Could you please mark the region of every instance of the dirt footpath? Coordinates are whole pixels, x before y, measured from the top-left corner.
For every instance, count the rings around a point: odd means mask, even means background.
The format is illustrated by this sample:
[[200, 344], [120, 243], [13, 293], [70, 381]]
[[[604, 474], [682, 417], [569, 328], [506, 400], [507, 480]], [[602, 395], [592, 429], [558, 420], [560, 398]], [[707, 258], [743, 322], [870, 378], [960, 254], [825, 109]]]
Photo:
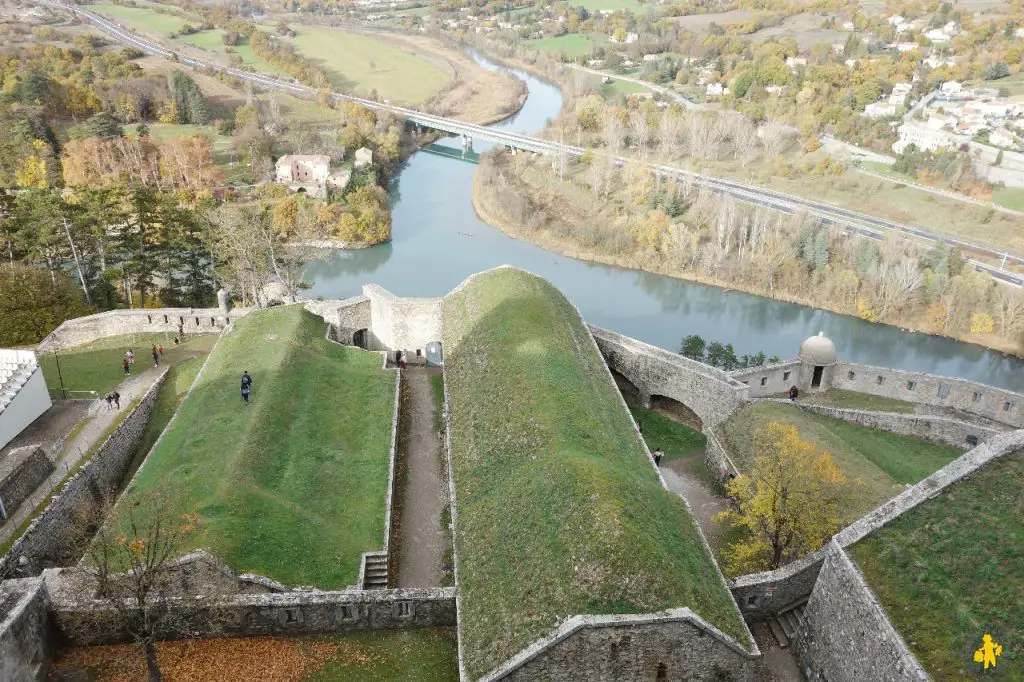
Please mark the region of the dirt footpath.
[[443, 476], [441, 438], [436, 428], [435, 413], [430, 381], [432, 370], [416, 367], [405, 370], [408, 409], [402, 418], [410, 421], [405, 453], [407, 473], [403, 491], [398, 574], [395, 587], [437, 587], [442, 585], [442, 563], [447, 529], [441, 528], [441, 513], [447, 501], [447, 487]]

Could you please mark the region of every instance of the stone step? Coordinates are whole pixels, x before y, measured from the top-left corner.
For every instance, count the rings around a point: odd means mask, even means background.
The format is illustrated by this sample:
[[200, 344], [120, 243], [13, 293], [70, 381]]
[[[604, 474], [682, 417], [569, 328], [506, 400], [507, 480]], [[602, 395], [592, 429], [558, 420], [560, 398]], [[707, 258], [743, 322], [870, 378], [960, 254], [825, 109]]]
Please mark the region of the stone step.
[[388, 572], [387, 568], [367, 567], [365, 574], [367, 578], [372, 577], [387, 576]]
[[769, 626], [781, 649], [782, 648], [787, 648], [789, 644], [789, 640], [783, 632], [781, 627], [773, 617], [767, 621]]
[[783, 618], [788, 624], [792, 633], [794, 633], [798, 631], [800, 627], [800, 621], [793, 611], [783, 614]]

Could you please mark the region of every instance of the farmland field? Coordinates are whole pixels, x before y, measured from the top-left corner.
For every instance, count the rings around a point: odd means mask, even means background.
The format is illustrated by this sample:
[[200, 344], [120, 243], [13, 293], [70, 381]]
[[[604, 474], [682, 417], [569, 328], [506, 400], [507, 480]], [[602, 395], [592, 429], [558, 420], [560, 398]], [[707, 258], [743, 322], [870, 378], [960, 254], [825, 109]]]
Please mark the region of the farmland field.
[[143, 32], [167, 36], [180, 30], [186, 24], [190, 23], [197, 24], [202, 20], [198, 17], [188, 16], [173, 9], [169, 9], [166, 13], [145, 6], [135, 7], [129, 7], [107, 3], [99, 3], [88, 6], [91, 10], [114, 19], [129, 28]]
[[563, 36], [531, 40], [525, 43], [535, 48], [554, 54], [566, 54], [574, 56], [589, 55], [597, 43], [588, 36], [576, 34], [568, 34]]
[[357, 33], [328, 28], [297, 25], [291, 25], [298, 35], [288, 40], [298, 52], [324, 68], [333, 86], [339, 90], [364, 95], [375, 89], [380, 97], [397, 103], [414, 104], [422, 101], [434, 94], [449, 82], [450, 76], [440, 67], [416, 55], [398, 48], [382, 40]]

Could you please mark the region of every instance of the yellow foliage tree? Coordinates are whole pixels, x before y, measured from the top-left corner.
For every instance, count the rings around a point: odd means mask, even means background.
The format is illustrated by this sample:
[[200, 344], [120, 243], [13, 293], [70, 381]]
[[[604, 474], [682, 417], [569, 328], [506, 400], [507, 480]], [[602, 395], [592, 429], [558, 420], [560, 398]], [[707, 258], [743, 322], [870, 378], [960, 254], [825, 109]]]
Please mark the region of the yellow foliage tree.
[[872, 308], [870, 297], [866, 296], [860, 296], [857, 301], [857, 315], [862, 319], [872, 322], [877, 322], [879, 319], [878, 313]]
[[820, 451], [814, 443], [801, 439], [796, 426], [772, 421], [755, 434], [756, 451], [764, 453], [756, 459], [753, 472], [735, 478], [725, 486], [738, 508], [719, 513], [713, 519], [738, 525], [746, 530], [745, 537], [723, 549], [724, 567], [733, 575], [774, 569], [820, 547], [838, 530], [840, 525], [837, 492], [848, 481], [827, 452]]
[[994, 319], [987, 313], [982, 312], [971, 314], [970, 332], [973, 334], [987, 334], [992, 333], [994, 326]]
[[670, 222], [666, 213], [661, 210], [652, 210], [647, 213], [645, 217], [635, 223], [632, 232], [634, 238], [640, 248], [660, 251], [664, 242], [664, 238], [670, 228]]
[[49, 186], [48, 177], [48, 167], [46, 158], [48, 149], [45, 143], [40, 140], [32, 141], [33, 153], [23, 157], [15, 173], [16, 182], [23, 189], [41, 189]]

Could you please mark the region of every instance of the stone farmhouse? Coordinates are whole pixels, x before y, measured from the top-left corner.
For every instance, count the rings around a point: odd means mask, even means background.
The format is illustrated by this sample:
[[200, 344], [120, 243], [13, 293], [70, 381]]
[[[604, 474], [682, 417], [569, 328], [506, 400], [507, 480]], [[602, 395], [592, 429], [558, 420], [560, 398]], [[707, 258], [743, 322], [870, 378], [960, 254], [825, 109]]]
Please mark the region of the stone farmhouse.
[[278, 183], [286, 185], [294, 191], [303, 191], [317, 197], [325, 196], [327, 188], [344, 188], [348, 183], [351, 177], [351, 171], [346, 169], [332, 169], [330, 156], [325, 155], [286, 155], [278, 159], [275, 165], [275, 178]]
[[[834, 389], [903, 400], [923, 408], [910, 415], [818, 406], [813, 409], [845, 421], [958, 446], [965, 454], [840, 531], [820, 550], [778, 570], [716, 581], [726, 590], [732, 611], [742, 617], [742, 632], [733, 636], [705, 618], [698, 605], [683, 603], [645, 613], [568, 613], [529, 645], [482, 674], [469, 675], [459, 650], [460, 680], [585, 680], [645, 681], [675, 680], [769, 682], [762, 653], [750, 630], [765, 623], [794, 653], [802, 675], [812, 682], [908, 682], [941, 677], [931, 656], [922, 656], [913, 625], [903, 620], [891, 594], [900, 577], [867, 562], [880, 551], [899, 550], [899, 537], [946, 503], [967, 517], [959, 498], [978, 496], [971, 486], [992, 478], [992, 471], [1024, 469], [1024, 395], [956, 378], [844, 362], [832, 340], [819, 333], [808, 337], [790, 361], [727, 372], [605, 329], [583, 325], [587, 338], [578, 353], [602, 359], [601, 381], [610, 388], [627, 386], [645, 404], [671, 402], [695, 415], [708, 438], [706, 464], [722, 478], [738, 472], [712, 430], [745, 404], [770, 399], [794, 386], [809, 394]], [[451, 505], [456, 586], [396, 590], [388, 573], [389, 524], [382, 552], [365, 553], [359, 583], [346, 591], [291, 588], [258, 575], [238, 575], [204, 552], [181, 557], [182, 584], [201, 584], [204, 576], [231, 586], [223, 630], [233, 636], [304, 634], [455, 625], [465, 640], [463, 610], [471, 596], [461, 591], [466, 549], [460, 527], [460, 493], [452, 473], [452, 406], [444, 340], [449, 337], [444, 308], [456, 296], [507, 271], [505, 267], [474, 275], [444, 298], [402, 298], [370, 283], [355, 298], [298, 303], [328, 322], [328, 340], [380, 354], [386, 363], [399, 350], [409, 362], [444, 366], [448, 500]], [[62, 637], [77, 637], [65, 623], [94, 607], [94, 602], [68, 589], [66, 564], [44, 559], [54, 550], [65, 511], [60, 500], [86, 494], [91, 475], [114, 475], [132, 460], [113, 445], [69, 484], [0, 561], [0, 576], [17, 577], [2, 583], [7, 605], [0, 607], [0, 680], [40, 680]], [[65, 348], [96, 338], [177, 326], [181, 310], [113, 311], [65, 322], [40, 345], [39, 351]], [[951, 545], [918, 561], [937, 565], [953, 553], [962, 571], [990, 562], [998, 546]], [[198, 324], [220, 330], [251, 310], [189, 311]], [[970, 665], [971, 642], [958, 642], [966, 653], [962, 662], [959, 648], [952, 655], [956, 665]], [[144, 426], [156, 394], [142, 398], [138, 420]], [[662, 487], [669, 489], [645, 445], [641, 446]], [[973, 598], [952, 586], [956, 598]], [[515, 556], [502, 559], [514, 567]]]

